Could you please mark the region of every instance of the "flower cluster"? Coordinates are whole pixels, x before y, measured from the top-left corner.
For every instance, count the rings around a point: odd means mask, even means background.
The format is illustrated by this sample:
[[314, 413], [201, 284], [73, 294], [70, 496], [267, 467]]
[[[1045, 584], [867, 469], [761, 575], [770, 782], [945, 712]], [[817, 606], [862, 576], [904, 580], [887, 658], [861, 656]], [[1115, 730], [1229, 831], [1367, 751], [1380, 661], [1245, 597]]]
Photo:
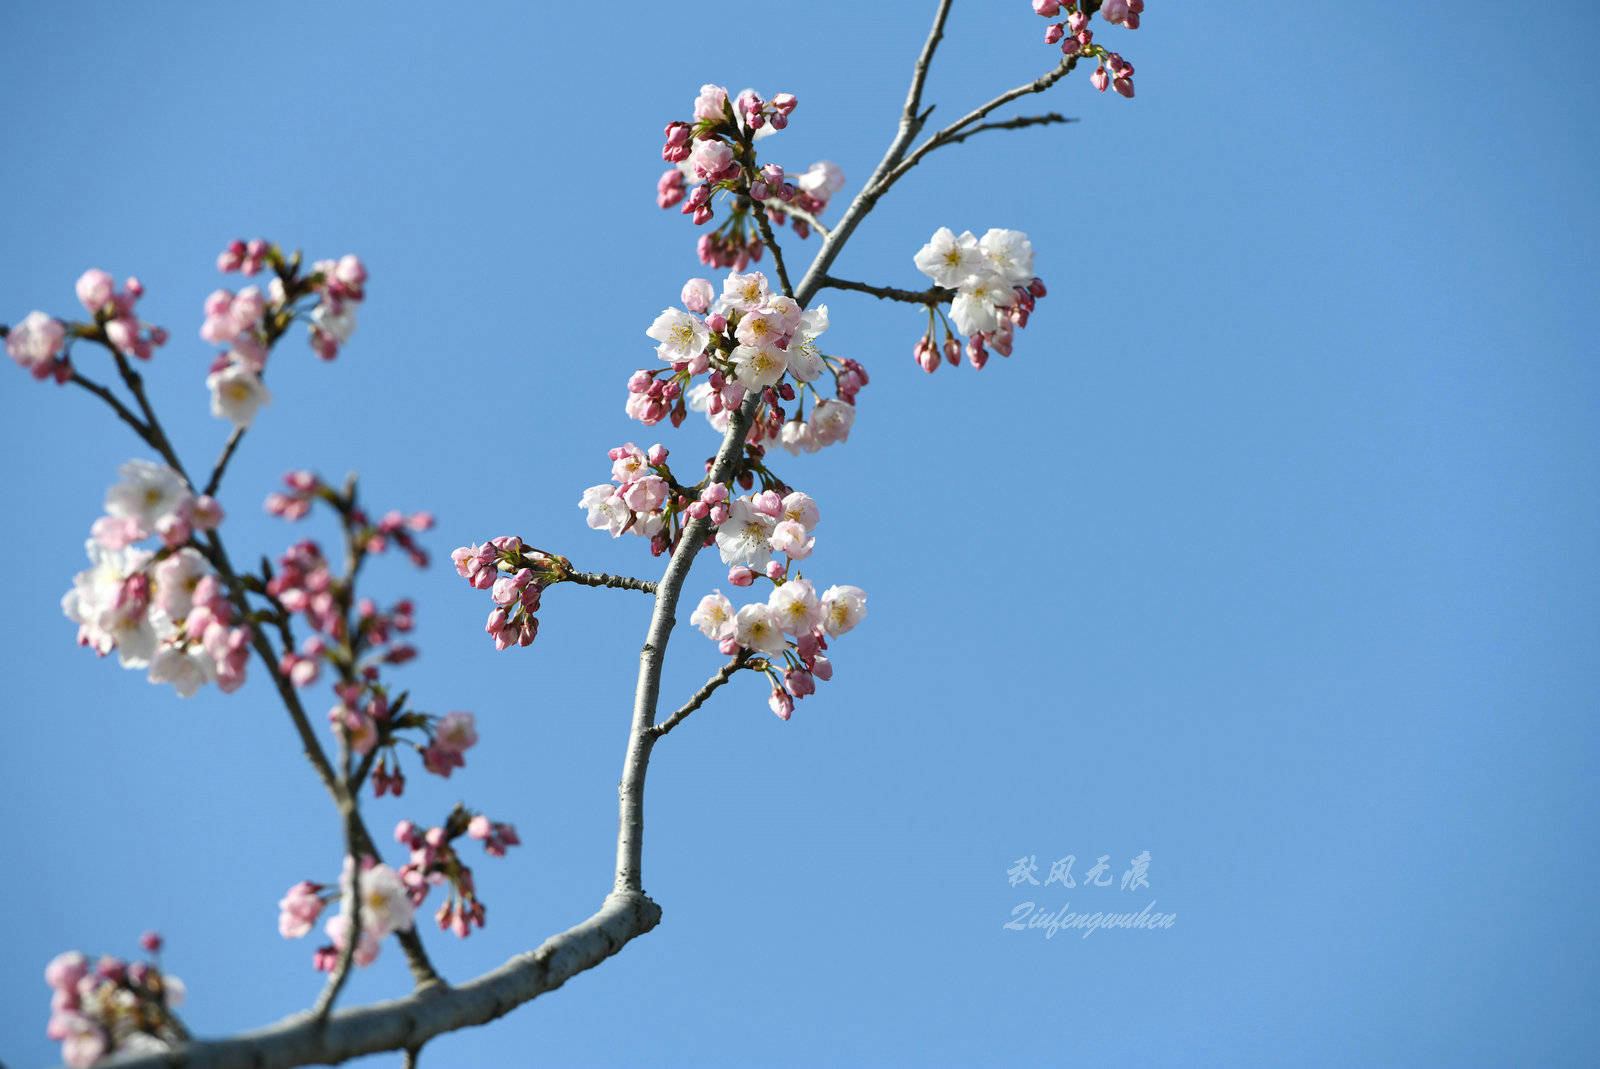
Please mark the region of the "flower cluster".
[[56, 319], [41, 311], [33, 311], [14, 327], [0, 330], [5, 338], [8, 355], [38, 380], [50, 378], [61, 384], [71, 380], [73, 370], [66, 350], [68, 337], [94, 339], [121, 356], [149, 360], [155, 348], [165, 344], [169, 337], [165, 329], [140, 321], [134, 311], [145, 289], [138, 279], [130, 276], [119, 291], [112, 276], [101, 269], [89, 269], [77, 280], [76, 296], [93, 318], [90, 324], [71, 323]]
[[532, 644], [538, 632], [537, 612], [543, 589], [553, 583], [563, 581], [571, 572], [570, 561], [524, 545], [517, 536], [502, 536], [483, 543], [456, 548], [451, 555], [460, 576], [476, 589], [489, 589], [496, 608], [492, 610], [485, 627], [500, 652], [514, 645], [527, 646]]
[[312, 472], [302, 470], [287, 473], [283, 478], [286, 491], [272, 492], [264, 502], [268, 513], [292, 522], [300, 520], [308, 514], [314, 501], [321, 500], [341, 510], [350, 526], [356, 529], [356, 540], [366, 554], [383, 553], [392, 542], [404, 552], [416, 567], [427, 567], [429, 554], [418, 545], [412, 535], [432, 529], [435, 521], [431, 512], [419, 511], [408, 515], [391, 509], [375, 523], [371, 522], [364, 511], [353, 506], [344, 509], [337, 490]]
[[351, 901], [359, 894], [359, 930], [352, 959], [357, 966], [366, 966], [377, 958], [382, 939], [393, 932], [413, 929], [415, 908], [407, 886], [396, 871], [370, 857], [363, 858], [358, 877], [351, 859], [347, 856], [338, 890], [304, 880], [291, 887], [279, 904], [279, 932], [285, 938], [299, 938], [309, 933], [333, 898], [338, 897], [342, 909], [324, 923], [324, 932], [332, 942], [313, 953], [313, 967], [323, 971], [334, 972], [351, 933]]
[[484, 927], [485, 907], [477, 895], [471, 869], [464, 863], [452, 842], [463, 835], [482, 842], [486, 852], [493, 857], [503, 857], [507, 849], [521, 843], [513, 824], [493, 822], [484, 814], [472, 814], [457, 804], [443, 825], [423, 831], [408, 820], [400, 821], [395, 830], [395, 840], [411, 849], [411, 858], [398, 874], [408, 889], [413, 905], [421, 906], [430, 887], [448, 885], [447, 899], [434, 914], [440, 930], [451, 930], [459, 937], [466, 938], [474, 925]]
[[756, 204], [781, 226], [794, 212], [793, 227], [801, 239], [811, 232], [807, 218], [815, 219], [844, 183], [842, 172], [832, 162], [820, 161], [792, 180], [780, 164], [756, 165], [753, 141], [785, 127], [798, 101], [791, 93], [779, 93], [767, 101], [748, 88], [731, 99], [725, 87], [704, 84], [692, 107], [692, 122], [674, 121], [665, 127], [662, 159], [677, 165], [663, 173], [657, 183], [657, 204], [664, 209], [677, 206], [699, 226], [715, 217], [710, 201], [717, 192], [725, 192], [734, 199], [730, 215], [719, 227], [698, 239], [697, 254], [704, 265], [744, 271], [750, 262], [760, 260], [765, 248], [751, 219]]
[[834, 669], [825, 653], [828, 638], [850, 631], [866, 615], [866, 593], [854, 586], [830, 586], [819, 598], [810, 582], [803, 578], [778, 578], [767, 601], [748, 604], [735, 611], [731, 601], [718, 590], [704, 596], [689, 621], [727, 653], [737, 656], [746, 667], [766, 672], [772, 683], [769, 706], [778, 717], [789, 720], [795, 701], [815, 692], [816, 680], [831, 680]]
[[1102, 93], [1109, 87], [1126, 98], [1134, 97], [1133, 66], [1118, 54], [1093, 43], [1094, 32], [1088, 28], [1089, 18], [1097, 8], [1105, 22], [1132, 30], [1139, 28], [1145, 0], [1032, 0], [1033, 11], [1044, 17], [1054, 19], [1066, 13], [1065, 21], [1053, 24], [1046, 30], [1046, 44], [1059, 44], [1064, 56], [1099, 59], [1099, 64], [1091, 75], [1091, 83]]
[[[657, 354], [670, 368], [637, 371], [629, 381], [628, 414], [649, 426], [669, 417], [675, 426], [681, 424], [686, 408], [703, 412], [715, 430], [725, 432], [731, 413], [739, 408], [751, 389], [764, 392], [746, 441], [753, 450], [774, 442], [796, 454], [846, 440], [854, 420], [854, 399], [869, 378], [857, 361], [824, 356], [817, 341], [830, 325], [827, 305], [804, 310], [790, 297], [773, 292], [762, 272], [745, 274], [732, 273], [724, 280], [720, 296], [708, 279], [695, 278], [685, 284], [681, 296], [685, 310], [664, 309], [645, 334], [658, 343]], [[817, 401], [809, 421], [803, 418], [803, 403], [789, 419], [782, 403], [794, 401], [808, 391]], [[836, 397], [824, 399], [815, 385], [825, 372], [832, 376]], [[705, 381], [691, 385], [703, 373]]]
[[[1025, 327], [1038, 299], [1044, 297], [1047, 289], [1033, 271], [1034, 253], [1025, 233], [991, 228], [980, 241], [969, 231], [958, 236], [943, 226], [914, 257], [915, 266], [938, 285], [952, 292], [950, 314], [956, 331], [969, 337], [965, 349], [970, 363], [979, 370], [987, 363], [990, 348], [1004, 357], [1011, 355], [1015, 329]], [[917, 363], [930, 373], [939, 367], [941, 351], [934, 341], [933, 306], [929, 307], [929, 328], [912, 351]], [[957, 364], [962, 349], [946, 323], [943, 356], [952, 364]]]
[[[110, 1053], [160, 1053], [188, 1036], [172, 1011], [184, 1001], [185, 988], [180, 979], [162, 972], [155, 961], [129, 962], [107, 955], [92, 965], [84, 954], [73, 950], [59, 955], [46, 966], [45, 980], [52, 990], [51, 1015], [46, 1031], [49, 1038], [62, 1043], [62, 1061], [69, 1067], [89, 1066]], [[147, 931], [140, 943], [151, 954], [158, 954], [161, 943], [159, 935]]]
[[314, 301], [309, 314], [311, 347], [324, 361], [333, 359], [355, 329], [356, 306], [363, 298], [367, 272], [360, 258], [353, 255], [317, 262], [308, 275], [301, 276], [299, 253], [286, 258], [278, 247], [258, 239], [247, 243], [236, 239], [218, 256], [218, 271], [255, 276], [265, 267], [274, 271], [265, 291], [253, 284], [235, 292], [219, 288], [205, 300], [205, 319], [200, 332], [203, 340], [228, 347], [214, 360], [206, 383], [212, 394], [212, 414], [243, 428], [250, 424], [260, 406], [271, 399], [260, 379], [271, 347], [303, 310], [302, 302]]
[[[135, 459], [118, 469], [124, 479], [107, 490], [106, 515], [96, 522], [86, 547], [92, 568], [77, 574], [61, 604], [66, 617], [79, 625], [78, 642], [104, 656], [115, 649], [124, 668], [149, 670], [150, 683], [171, 683], [180, 696], [191, 697], [204, 683], [215, 682], [227, 694], [244, 684], [251, 637], [249, 626], [234, 626], [234, 609], [220, 581], [191, 540], [192, 530], [211, 530], [223, 519], [220, 507], [208, 497], [196, 497], [178, 472], [163, 466]], [[159, 550], [138, 549], [134, 543], [157, 534], [164, 544]]]
[[37, 381], [52, 377], [58, 384], [67, 382], [73, 373], [70, 359], [63, 353], [66, 331], [66, 324], [36, 309], [5, 333], [7, 353], [20, 366], [29, 371]]

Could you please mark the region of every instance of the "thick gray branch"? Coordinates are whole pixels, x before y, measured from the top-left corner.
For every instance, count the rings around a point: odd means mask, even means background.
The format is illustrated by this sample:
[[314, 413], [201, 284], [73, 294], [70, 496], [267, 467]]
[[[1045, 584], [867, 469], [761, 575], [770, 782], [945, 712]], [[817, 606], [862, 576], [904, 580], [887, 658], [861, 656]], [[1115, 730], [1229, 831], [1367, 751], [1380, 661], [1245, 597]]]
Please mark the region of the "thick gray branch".
[[221, 1040], [198, 1040], [163, 1055], [149, 1055], [116, 1062], [119, 1069], [169, 1067], [263, 1069], [311, 1064], [337, 1064], [368, 1053], [417, 1047], [436, 1035], [489, 1022], [597, 964], [660, 922], [660, 909], [641, 894], [608, 895], [599, 911], [584, 922], [547, 940], [536, 950], [515, 956], [502, 966], [456, 988], [431, 985], [399, 999], [338, 1011], [329, 1016], [321, 1030], [312, 1012], [297, 1013], [269, 1027]]

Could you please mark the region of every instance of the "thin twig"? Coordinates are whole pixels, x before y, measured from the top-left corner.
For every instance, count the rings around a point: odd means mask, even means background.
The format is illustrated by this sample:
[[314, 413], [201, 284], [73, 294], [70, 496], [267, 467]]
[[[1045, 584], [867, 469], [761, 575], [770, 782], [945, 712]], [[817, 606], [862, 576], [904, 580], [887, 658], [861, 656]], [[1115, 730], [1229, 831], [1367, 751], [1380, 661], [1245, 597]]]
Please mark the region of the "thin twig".
[[793, 297], [793, 291], [786, 268], [781, 248], [776, 240], [764, 206], [762, 202], [752, 200], [752, 213], [755, 217], [763, 240], [773, 256], [774, 262], [784, 294]]
[[912, 291], [890, 287], [877, 286], [838, 278], [830, 275], [823, 277], [820, 287], [863, 292], [880, 298], [934, 307], [949, 301], [955, 296], [956, 291], [948, 288], [935, 286], [923, 291]]
[[926, 120], [929, 111], [920, 110], [923, 89], [933, 56], [941, 39], [952, 0], [941, 0], [928, 36], [916, 62], [910, 87], [896, 136], [858, 195], [854, 198], [817, 253], [795, 295], [797, 302], [804, 307], [820, 288], [828, 269], [861, 221], [873, 208], [886, 186], [881, 185], [886, 176], [899, 165], [906, 151]]
[[702, 705], [717, 689], [728, 682], [734, 673], [745, 666], [747, 661], [747, 652], [741, 651], [699, 689], [684, 706], [674, 713], [666, 720], [650, 728], [649, 733], [656, 738], [663, 736]]
[[1043, 92], [1073, 70], [1079, 57], [1075, 55], [1065, 59], [1052, 71], [1031, 82], [1003, 93], [931, 136], [906, 158], [895, 166], [879, 183], [876, 192], [880, 196], [930, 152], [949, 143], [966, 128], [977, 123], [990, 113], [1005, 104], [1026, 95]]
[[947, 139], [943, 144], [950, 145], [958, 143], [981, 132], [992, 130], [1016, 129], [1039, 125], [1075, 123], [1080, 120], [1074, 117], [1066, 117], [1056, 113], [1048, 113], [1040, 115], [1019, 117], [1011, 119], [979, 124], [959, 134]]
[[941, 39], [952, 0], [942, 0], [929, 35], [914, 67], [912, 80], [901, 118], [902, 131], [909, 130], [910, 134], [905, 139], [907, 144], [927, 119], [927, 112], [921, 112], [921, 98], [933, 55]]
[[119, 418], [130, 426], [141, 439], [153, 445], [149, 428], [106, 387], [89, 380], [74, 369], [69, 381], [87, 390], [100, 398], [112, 408]]
[[200, 492], [204, 495], [213, 495], [217, 491], [224, 473], [247, 429], [245, 425], [236, 425], [230, 434], [206, 484], [205, 488]]
[[658, 585], [651, 581], [630, 577], [619, 576], [607, 573], [570, 572], [564, 579], [587, 587], [605, 587], [635, 590], [649, 594], [655, 594]]
[[342, 908], [348, 920], [345, 930], [345, 940], [335, 968], [312, 1010], [313, 1015], [320, 1027], [324, 1027], [338, 994], [348, 978], [360, 939], [362, 898], [360, 883], [361, 866], [357, 843], [360, 836], [355, 793], [357, 788], [350, 775], [350, 750], [346, 736], [340, 732], [340, 764], [344, 774], [344, 796], [340, 803], [343, 818], [347, 865], [351, 882], [347, 888], [341, 878]]

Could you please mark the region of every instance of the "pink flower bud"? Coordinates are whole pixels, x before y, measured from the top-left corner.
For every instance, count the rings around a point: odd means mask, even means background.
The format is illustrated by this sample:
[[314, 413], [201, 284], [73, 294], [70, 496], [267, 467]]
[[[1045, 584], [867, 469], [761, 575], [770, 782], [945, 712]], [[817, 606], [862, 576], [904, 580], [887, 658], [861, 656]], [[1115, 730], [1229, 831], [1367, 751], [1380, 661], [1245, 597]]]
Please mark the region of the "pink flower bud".
[[729, 582], [735, 586], [742, 587], [748, 587], [754, 582], [755, 574], [750, 568], [740, 565], [735, 565], [730, 568], [728, 575]]

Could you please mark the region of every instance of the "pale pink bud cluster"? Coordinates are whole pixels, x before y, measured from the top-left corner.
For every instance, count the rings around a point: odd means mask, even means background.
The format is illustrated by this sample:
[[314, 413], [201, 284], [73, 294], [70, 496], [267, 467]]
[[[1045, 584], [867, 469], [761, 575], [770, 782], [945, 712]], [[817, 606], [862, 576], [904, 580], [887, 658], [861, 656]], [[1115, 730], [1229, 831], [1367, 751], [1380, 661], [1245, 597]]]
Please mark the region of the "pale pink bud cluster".
[[453, 769], [463, 767], [465, 751], [475, 745], [478, 740], [473, 713], [456, 710], [447, 714], [435, 723], [431, 741], [423, 751], [424, 766], [426, 770], [445, 778], [449, 777]]
[[[186, 1033], [172, 1011], [183, 1002], [187, 990], [178, 978], [163, 973], [153, 961], [129, 962], [107, 955], [92, 964], [82, 952], [72, 951], [58, 955], [46, 966], [45, 981], [52, 991], [51, 1014], [46, 1030], [47, 1037], [62, 1044], [61, 1060], [69, 1067], [89, 1066], [118, 1050], [164, 1051], [184, 1038]], [[148, 932], [140, 942], [152, 955], [159, 950], [160, 936]]]
[[[1124, 97], [1131, 98], [1135, 95], [1132, 79], [1135, 68], [1117, 53], [1111, 52], [1094, 43], [1094, 32], [1088, 28], [1089, 17], [1075, 0], [1032, 0], [1033, 10], [1041, 16], [1054, 19], [1066, 12], [1065, 21], [1053, 24], [1046, 30], [1046, 44], [1059, 45], [1063, 55], [1099, 59], [1100, 63], [1091, 74], [1091, 83], [1100, 93], [1110, 87]], [[1109, 24], [1122, 26], [1131, 30], [1139, 28], [1145, 0], [1106, 0], [1099, 7], [1099, 14]]]
[[7, 353], [18, 365], [28, 371], [36, 380], [53, 379], [59, 384], [67, 382], [73, 373], [70, 359], [63, 351], [66, 334], [66, 324], [36, 309], [5, 333]]
[[112, 276], [100, 269], [91, 269], [78, 279], [76, 290], [80, 301], [101, 329], [103, 339], [120, 354], [148, 360], [155, 348], [165, 344], [168, 338], [166, 330], [138, 320], [135, 307], [145, 289], [136, 277], [129, 277], [121, 290], [117, 290]]
[[310, 316], [310, 340], [313, 351], [324, 360], [334, 360], [340, 347], [348, 342], [356, 326], [356, 307], [364, 299], [367, 271], [361, 259], [352, 253], [338, 259], [320, 261], [313, 265], [312, 287], [322, 297]]
[[471, 869], [462, 860], [452, 842], [463, 835], [483, 842], [487, 853], [494, 857], [502, 857], [508, 848], [521, 843], [513, 824], [491, 821], [483, 814], [472, 814], [458, 804], [443, 824], [423, 831], [409, 820], [401, 821], [395, 830], [395, 840], [411, 849], [411, 860], [399, 871], [413, 905], [420, 906], [433, 886], [448, 886], [447, 899], [435, 913], [435, 919], [441, 930], [450, 930], [464, 939], [475, 926], [483, 928], [486, 916], [484, 905], [477, 895]]
[[[756, 166], [748, 150], [755, 140], [786, 127], [798, 101], [792, 93], [780, 93], [766, 101], [749, 88], [730, 101], [726, 88], [705, 84], [692, 106], [693, 122], [674, 121], [665, 126], [662, 159], [675, 165], [658, 178], [656, 196], [659, 208], [677, 207], [698, 226], [713, 220], [712, 198], [723, 190], [736, 197], [728, 219], [714, 231], [701, 235], [696, 248], [702, 263], [741, 271], [761, 258], [765, 249], [751, 215], [750, 200], [767, 203], [770, 220], [781, 226], [789, 216], [783, 207], [790, 203], [816, 216], [825, 208], [829, 197], [843, 185], [843, 177], [832, 163], [818, 163], [797, 181], [789, 181], [779, 164]], [[793, 224], [798, 237], [808, 237], [809, 225], [797, 217]]]

